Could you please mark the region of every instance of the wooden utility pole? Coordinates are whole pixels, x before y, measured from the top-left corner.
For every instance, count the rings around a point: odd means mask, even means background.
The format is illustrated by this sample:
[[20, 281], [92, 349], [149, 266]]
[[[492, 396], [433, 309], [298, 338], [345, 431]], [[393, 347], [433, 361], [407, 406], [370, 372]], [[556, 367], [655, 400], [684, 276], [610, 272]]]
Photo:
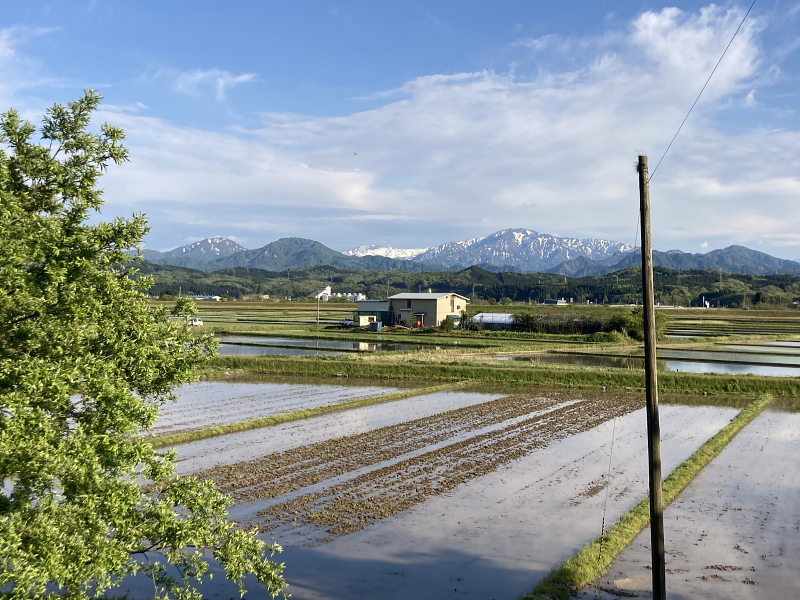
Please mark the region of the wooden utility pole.
[[658, 411], [658, 402], [654, 292], [650, 215], [649, 178], [647, 156], [639, 155], [637, 168], [639, 180], [642, 245], [641, 251], [642, 261], [643, 303], [645, 342], [646, 410], [647, 418], [651, 531], [652, 573], [653, 596], [654, 600], [666, 600], [666, 595], [662, 487], [660, 440], [660, 429]]
[[320, 298], [318, 293], [317, 298], [317, 315], [316, 324], [319, 325], [320, 321]]

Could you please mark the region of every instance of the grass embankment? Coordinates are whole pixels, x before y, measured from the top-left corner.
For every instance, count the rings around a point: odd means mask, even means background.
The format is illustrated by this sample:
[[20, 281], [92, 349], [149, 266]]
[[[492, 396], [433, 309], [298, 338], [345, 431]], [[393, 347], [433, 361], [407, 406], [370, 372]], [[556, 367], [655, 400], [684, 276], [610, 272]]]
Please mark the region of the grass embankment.
[[[520, 367], [500, 366], [462, 362], [366, 361], [355, 358], [316, 357], [291, 358], [271, 356], [216, 356], [209, 361], [208, 373], [212, 376], [233, 371], [254, 373], [332, 377], [341, 376], [362, 378], [453, 382], [457, 381], [503, 383], [518, 383], [575, 388], [643, 389], [645, 384], [643, 370], [614, 369], [586, 367], [563, 367], [550, 364], [532, 364]], [[668, 372], [659, 372], [659, 388], [664, 391], [697, 393], [754, 394], [768, 393], [777, 396], [800, 396], [800, 378], [784, 378], [748, 375], [743, 376]]]
[[[566, 600], [575, 591], [589, 584], [606, 573], [615, 559], [649, 523], [649, 498], [645, 498], [618, 521], [604, 536], [593, 541], [550, 573], [529, 593], [519, 600]], [[672, 472], [663, 483], [663, 502], [665, 509], [692, 480], [736, 435], [739, 431], [756, 417], [772, 401], [768, 395], [752, 401], [729, 423]], [[603, 550], [600, 554], [601, 541]]]
[[222, 435], [275, 425], [291, 421], [300, 420], [334, 412], [342, 411], [370, 405], [398, 400], [414, 396], [432, 393], [451, 389], [460, 385], [459, 383], [449, 383], [429, 387], [404, 390], [384, 395], [367, 397], [336, 404], [304, 409], [241, 422], [232, 423], [213, 427], [156, 436], [146, 438], [156, 447], [164, 447]]

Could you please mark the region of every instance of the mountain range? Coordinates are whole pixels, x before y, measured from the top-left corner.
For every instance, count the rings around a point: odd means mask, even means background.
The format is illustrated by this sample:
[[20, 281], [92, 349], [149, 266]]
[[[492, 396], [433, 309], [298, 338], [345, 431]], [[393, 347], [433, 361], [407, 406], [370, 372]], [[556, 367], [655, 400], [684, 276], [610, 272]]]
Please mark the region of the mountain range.
[[[165, 252], [143, 249], [143, 258], [151, 263], [188, 267], [209, 272], [221, 269], [245, 267], [276, 271], [321, 265], [329, 265], [346, 269], [426, 271], [457, 270], [472, 266], [479, 266], [490, 271], [555, 273], [572, 277], [598, 276], [640, 264], [640, 253], [629, 244], [599, 239], [562, 238], [526, 229], [505, 229], [482, 238], [447, 243], [424, 249], [402, 249], [390, 247], [360, 246], [344, 253], [333, 250], [316, 241], [302, 238], [282, 238], [257, 249], [249, 250], [225, 237], [209, 238]], [[800, 275], [800, 262], [781, 259], [741, 246], [731, 246], [703, 254], [694, 254], [673, 250], [653, 253], [654, 265], [679, 270], [716, 270], [744, 274], [787, 274]]]
[[599, 239], [562, 238], [526, 229], [504, 229], [485, 237], [447, 243], [429, 248], [410, 250], [385, 247], [363, 246], [344, 252], [345, 255], [356, 256], [379, 255], [395, 258], [404, 258], [411, 261], [434, 264], [447, 269], [476, 265], [491, 265], [497, 267], [512, 267], [516, 270], [527, 272], [547, 271], [566, 261], [580, 257], [602, 260], [617, 254], [631, 251], [633, 247], [629, 244]]

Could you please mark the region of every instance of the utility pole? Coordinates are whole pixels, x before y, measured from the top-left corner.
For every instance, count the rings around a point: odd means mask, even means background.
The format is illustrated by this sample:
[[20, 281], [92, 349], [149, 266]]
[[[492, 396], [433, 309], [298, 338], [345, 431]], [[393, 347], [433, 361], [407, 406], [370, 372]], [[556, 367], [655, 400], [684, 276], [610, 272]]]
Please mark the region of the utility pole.
[[637, 168], [639, 180], [642, 245], [641, 251], [642, 261], [643, 301], [645, 346], [646, 406], [648, 443], [652, 573], [653, 599], [658, 600], [666, 600], [665, 564], [663, 522], [663, 512], [659, 418], [658, 413], [658, 403], [654, 293], [650, 216], [649, 178], [647, 156], [639, 155]]
[[317, 298], [317, 315], [316, 324], [319, 325], [320, 321], [320, 297], [318, 293]]

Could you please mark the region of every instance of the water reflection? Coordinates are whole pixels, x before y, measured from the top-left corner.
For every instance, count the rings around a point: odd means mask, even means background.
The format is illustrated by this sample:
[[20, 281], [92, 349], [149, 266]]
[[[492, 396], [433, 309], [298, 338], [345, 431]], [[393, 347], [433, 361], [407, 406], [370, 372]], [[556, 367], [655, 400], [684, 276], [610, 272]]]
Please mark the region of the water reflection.
[[[226, 336], [219, 339], [224, 347], [227, 341], [229, 348], [234, 344], [246, 344], [250, 347], [257, 346], [281, 346], [304, 347], [323, 349], [334, 349], [364, 351], [397, 351], [420, 350], [434, 350], [440, 347], [428, 344], [408, 344], [377, 342], [351, 341], [327, 339], [292, 338], [270, 337], [240, 337]], [[275, 354], [275, 352], [241, 352], [249, 354]], [[219, 351], [225, 354], [234, 354], [231, 352]], [[277, 352], [281, 354], [292, 354], [288, 352]]]
[[332, 356], [345, 354], [344, 353], [330, 350], [310, 348], [306, 349], [290, 348], [285, 348], [263, 345], [238, 345], [221, 343], [219, 347], [219, 353], [222, 355], [278, 355], [299, 356], [322, 355]]
[[[765, 364], [741, 364], [721, 362], [704, 362], [688, 360], [672, 360], [658, 359], [657, 364], [659, 370], [682, 372], [730, 374], [752, 374], [770, 376], [795, 377], [800, 376], [800, 368], [795, 367]], [[540, 354], [524, 356], [495, 356], [494, 360], [521, 361], [555, 364], [565, 364], [577, 366], [587, 366], [611, 368], [644, 369], [644, 361], [642, 357], [626, 357], [568, 354]], [[775, 357], [782, 360], [784, 357]]]

